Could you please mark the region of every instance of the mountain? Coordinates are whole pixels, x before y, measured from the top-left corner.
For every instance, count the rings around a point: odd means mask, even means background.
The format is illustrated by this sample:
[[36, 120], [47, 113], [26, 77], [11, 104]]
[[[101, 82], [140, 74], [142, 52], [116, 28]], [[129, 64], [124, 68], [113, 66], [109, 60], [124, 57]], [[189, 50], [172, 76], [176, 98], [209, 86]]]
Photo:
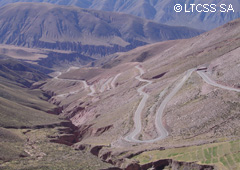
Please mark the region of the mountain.
[[44, 80], [51, 77], [37, 70], [41, 68], [40, 66], [37, 66], [26, 63], [21, 62], [17, 60], [9, 58], [5, 58], [0, 60], [0, 73], [1, 79], [3, 78], [8, 81], [13, 81], [19, 83], [23, 86], [28, 87], [30, 87], [33, 82]]
[[166, 40], [188, 38], [198, 35], [203, 32], [201, 31], [184, 27], [173, 27], [160, 24], [125, 14], [120, 14], [116, 13], [99, 11], [83, 9], [75, 7], [68, 7], [60, 6], [44, 3], [16, 3], [14, 4], [10, 4], [0, 8], [0, 43], [32, 48], [41, 48], [80, 52], [84, 55], [97, 57], [120, 51], [126, 51], [145, 44]]
[[[96, 63], [95, 68], [73, 68], [61, 73], [51, 81], [49, 81], [40, 88], [44, 91], [50, 91], [55, 94], [49, 101], [64, 108], [61, 115], [70, 119], [78, 128], [80, 134], [79, 143], [74, 145], [78, 148], [82, 148], [87, 145], [95, 151], [94, 153], [104, 160], [122, 168], [148, 169], [154, 166], [161, 169], [174, 167], [192, 169], [233, 169], [238, 166], [239, 144], [239, 124], [240, 120], [239, 113], [240, 104], [239, 99], [239, 70], [240, 60], [239, 56], [240, 46], [240, 18], [218, 28], [190, 39], [166, 41], [140, 47], [125, 53], [118, 53], [101, 63]], [[225, 150], [222, 148], [230, 148]]]
[[[185, 26], [205, 30], [209, 30], [215, 28], [224, 24], [236, 18], [240, 17], [240, 13], [239, 0], [221, 0], [217, 1], [211, 0], [194, 0], [190, 1], [182, 0], [165, 1], [149, 0], [104, 0], [101, 1], [97, 0], [0, 0], [0, 6], [10, 3], [17, 2], [47, 2], [55, 4], [73, 6], [77, 6], [83, 8], [94, 9], [106, 11], [110, 11], [121, 12], [125, 13], [130, 14], [155, 21], [164, 24], [179, 26]], [[174, 4], [188, 5], [186, 11], [191, 11], [191, 7], [190, 4], [216, 4], [217, 8], [216, 12], [197, 12], [194, 8], [194, 12], [184, 12], [176, 13], [174, 10]], [[232, 11], [226, 12], [221, 12], [220, 4], [225, 4], [224, 8], [228, 10], [230, 3], [235, 11], [233, 13]]]
[[[0, 169], [63, 169], [77, 169], [79, 168], [84, 169], [88, 168], [93, 169], [97, 168], [102, 169], [110, 167], [112, 165], [103, 162], [98, 158], [89, 153], [85, 153], [81, 151], [76, 151], [68, 146], [66, 145], [71, 145], [77, 141], [77, 138], [73, 135], [75, 132], [75, 126], [69, 121], [65, 120], [56, 114], [61, 113], [61, 108], [48, 102], [50, 95], [37, 88], [37, 86], [30, 86], [37, 82], [42, 85], [45, 80], [50, 78], [49, 76], [40, 71], [43, 69], [40, 66], [34, 65], [13, 59], [5, 55], [5, 56], [0, 55], [0, 139]], [[27, 165], [21, 165], [22, 161], [27, 162]], [[38, 160], [38, 162], [33, 163], [33, 161]], [[92, 161], [96, 162], [93, 166]], [[69, 155], [64, 157], [61, 155]]]
[[[118, 52], [98, 60], [89, 57], [91, 51], [71, 50], [72, 46], [69, 42], [64, 44], [64, 49], [59, 51], [55, 45], [45, 49], [36, 42], [50, 43], [73, 40], [75, 42], [78, 37], [67, 38], [75, 32], [68, 32], [68, 26], [75, 22], [74, 28], [78, 28], [75, 19], [71, 20], [72, 13], [81, 13], [77, 19], [82, 22], [82, 13], [87, 13], [87, 21], [83, 23], [89, 28], [89, 23], [97, 20], [101, 28], [107, 27], [107, 31], [93, 27], [91, 34], [87, 32], [90, 38], [100, 37], [104, 34], [109, 36], [102, 40], [105, 47], [112, 46], [110, 42], [105, 40], [113, 36], [121, 35], [122, 40], [126, 42], [122, 32], [111, 28], [106, 21], [117, 24], [116, 18], [124, 20], [129, 17], [115, 17], [114, 13], [45, 4], [21, 3], [2, 7], [0, 13], [7, 18], [1, 25], [6, 43], [35, 48], [18, 47], [4, 44], [0, 45], [0, 169], [103, 169], [107, 170], [116, 169], [135, 170], [148, 169], [184, 169], [188, 170], [239, 169], [240, 137], [239, 125], [240, 119], [239, 113], [240, 107], [239, 95], [240, 91], [239, 77], [240, 73], [240, 19], [232, 21], [218, 28], [188, 39], [171, 40], [145, 45], [126, 52]], [[137, 41], [148, 43], [154, 42], [144, 34], [137, 33], [133, 35], [144, 35], [140, 37], [132, 37]], [[55, 72], [43, 66], [51, 67], [63, 63], [65, 67], [55, 68]], [[153, 22], [133, 17], [144, 25]], [[96, 41], [85, 41], [90, 46], [97, 47]], [[68, 16], [65, 20], [57, 21], [55, 16]], [[36, 34], [40, 30], [49, 26], [48, 32]], [[65, 69], [69, 62], [77, 62], [74, 66]], [[129, 28], [127, 24], [122, 24], [119, 28]], [[161, 25], [171, 31], [170, 27]], [[100, 49], [86, 47], [98, 51]], [[134, 28], [140, 28], [133, 23]], [[39, 24], [38, 19], [44, 23]], [[127, 14], [115, 14], [125, 16]], [[90, 63], [84, 67], [81, 65]], [[162, 32], [166, 36], [170, 36]]]
[[29, 48], [25, 47], [20, 47], [12, 45], [0, 44], [0, 56], [8, 56], [8, 58], [12, 58], [22, 61], [26, 62], [23, 64], [28, 64], [29, 67], [37, 69], [46, 74], [53, 72], [52, 68], [53, 69], [59, 69], [68, 68], [70, 64], [71, 65], [86, 65], [90, 63], [95, 61], [96, 59], [89, 57], [85, 55], [81, 54], [81, 52], [77, 52], [58, 50]]
[[[1, 109], [0, 113], [2, 118], [0, 124], [1, 127], [10, 126], [14, 127], [21, 126], [29, 126], [39, 123], [42, 119], [44, 120], [47, 115], [45, 112], [53, 110], [57, 107], [46, 102], [48, 97], [49, 96], [38, 90], [29, 89], [34, 82], [43, 81], [51, 77], [47, 75], [38, 70], [38, 66], [36, 66], [10, 58], [6, 56], [0, 56], [0, 80], [1, 80], [0, 84], [1, 88], [0, 93], [0, 101], [1, 99], [0, 105]], [[57, 121], [57, 117], [56, 120], [53, 116], [53, 120]], [[16, 109], [19, 111], [15, 113]], [[51, 115], [49, 118], [51, 122]], [[32, 117], [29, 116], [32, 114]], [[40, 99], [46, 99], [44, 100]]]

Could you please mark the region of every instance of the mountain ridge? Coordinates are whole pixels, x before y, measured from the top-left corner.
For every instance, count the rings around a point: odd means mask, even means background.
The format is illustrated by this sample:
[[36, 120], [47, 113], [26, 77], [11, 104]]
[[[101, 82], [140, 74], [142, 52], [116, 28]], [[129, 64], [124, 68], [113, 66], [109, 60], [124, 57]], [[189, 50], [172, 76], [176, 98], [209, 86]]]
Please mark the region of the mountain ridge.
[[[78, 0], [72, 1], [64, 0], [28, 0], [0, 0], [0, 6], [15, 2], [47, 2], [55, 4], [71, 6], [77, 6], [83, 8], [94, 9], [106, 11], [110, 11], [121, 12], [137, 16], [148, 19], [161, 23], [170, 25], [181, 26], [179, 25], [191, 27], [204, 30], [209, 30], [215, 28], [224, 24], [230, 21], [240, 17], [239, 0], [228, 0], [230, 1], [222, 0], [216, 2], [212, 0], [199, 0], [187, 1], [183, 0], [177, 1], [178, 0], [170, 1], [144, 0], [128, 0], [124, 1], [120, 0], [105, 0], [101, 1], [95, 0]], [[217, 4], [217, 11], [213, 13], [211, 12], [205, 13], [200, 13], [195, 10], [191, 13], [192, 12], [184, 12], [176, 13], [174, 10], [174, 4], [180, 4], [184, 7], [186, 3], [187, 11], [191, 11], [191, 7], [190, 4]], [[226, 4], [227, 8], [231, 3], [234, 9], [234, 12], [227, 12], [223, 13], [219, 11], [220, 4]]]
[[0, 22], [2, 26], [0, 29], [0, 43], [5, 44], [10, 44], [19, 46], [39, 48], [46, 48], [71, 51], [77, 51], [89, 55], [104, 55], [120, 51], [126, 51], [145, 44], [172, 39], [187, 38], [198, 35], [203, 32], [201, 31], [184, 27], [173, 27], [160, 24], [125, 14], [121, 14], [109, 12], [105, 12], [93, 10], [83, 9], [76, 7], [70, 7], [60, 6], [44, 3], [20, 3], [10, 4], [0, 8]]

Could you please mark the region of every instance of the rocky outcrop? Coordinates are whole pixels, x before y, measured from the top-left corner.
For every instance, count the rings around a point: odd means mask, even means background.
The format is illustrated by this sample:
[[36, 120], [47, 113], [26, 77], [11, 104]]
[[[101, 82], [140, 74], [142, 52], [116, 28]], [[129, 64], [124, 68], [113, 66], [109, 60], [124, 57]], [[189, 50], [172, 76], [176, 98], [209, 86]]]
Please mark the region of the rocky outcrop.
[[79, 140], [81, 140], [85, 137], [87, 137], [91, 135], [92, 131], [91, 129], [92, 125], [83, 125], [79, 127], [78, 130], [79, 136]]
[[[132, 161], [126, 157], [124, 158], [119, 159], [117, 155], [114, 155], [113, 151], [109, 150], [106, 146], [92, 146], [94, 147], [88, 146], [84, 146], [85, 150], [87, 148], [91, 148], [90, 151], [92, 154], [97, 156], [103, 160], [103, 161], [111, 164], [115, 166], [120, 167], [124, 170], [146, 170], [151, 168], [158, 169], [164, 169], [165, 167], [169, 167], [173, 170], [177, 170], [181, 169], [188, 170], [214, 170], [216, 166], [210, 165], [201, 165], [195, 162], [181, 162], [170, 159], [165, 159], [156, 161], [141, 165], [141, 164], [138, 163], [140, 162]], [[77, 147], [81, 148], [82, 144]]]
[[93, 133], [94, 136], [99, 136], [112, 128], [113, 128], [113, 125], [109, 125], [101, 128], [96, 129]]
[[70, 146], [78, 142], [79, 140], [78, 134], [77, 131], [77, 127], [73, 125], [70, 121], [66, 121], [61, 123], [61, 127], [59, 128], [58, 129], [59, 132], [57, 136], [49, 136], [49, 138], [51, 138], [50, 142], [53, 142], [63, 144]]
[[51, 110], [47, 111], [47, 113], [52, 114], [58, 115], [62, 113], [63, 107], [57, 107]]
[[104, 147], [102, 146], [94, 146], [90, 151], [93, 155], [98, 156], [99, 156], [99, 154], [100, 150]]
[[91, 136], [99, 136], [101, 135], [112, 128], [113, 128], [113, 125], [109, 125], [105, 127], [98, 128], [94, 128], [93, 125], [82, 125], [78, 127], [79, 140], [81, 141], [84, 138]]
[[62, 134], [64, 135], [60, 135], [56, 137], [53, 138], [55, 139], [50, 140], [51, 142], [63, 144], [70, 146], [78, 141], [78, 140], [74, 134]]
[[99, 169], [102, 170], [121, 170], [121, 168], [115, 167], [109, 167], [111, 168], [103, 169]]
[[115, 169], [118, 170], [118, 169], [127, 170], [146, 170], [152, 168], [157, 169], [161, 169], [161, 170], [167, 167], [172, 169], [170, 170], [177, 170], [181, 169], [188, 170], [214, 170], [216, 166], [210, 165], [201, 165], [196, 162], [183, 162], [177, 161], [170, 159], [164, 159], [151, 162], [150, 162], [146, 164], [141, 164], [138, 162], [134, 161], [130, 158], [134, 156], [132, 155], [137, 155], [137, 153], [129, 156], [125, 156], [121, 158], [119, 156], [123, 153], [117, 152], [115, 152], [107, 146], [101, 145], [92, 146], [88, 144], [75, 144], [74, 146], [75, 150], [82, 150], [89, 151], [94, 155], [100, 158], [105, 162], [112, 164], [114, 166], [119, 167]]
[[123, 169], [126, 170], [141, 170], [141, 166], [137, 163], [133, 163], [129, 164], [126, 168]]
[[210, 165], [200, 165], [194, 162], [181, 162], [175, 161], [171, 159], [163, 159], [165, 160], [161, 160], [157, 161], [142, 165], [140, 165], [137, 163], [132, 163], [128, 165], [127, 166], [124, 170], [145, 170], [150, 168], [159, 169], [164, 169], [166, 167], [171, 167], [172, 170], [177, 170], [181, 169], [188, 170], [214, 170], [215, 168], [214, 166]]
[[160, 74], [152, 77], [152, 79], [158, 79], [164, 76], [167, 72], [164, 72]]
[[73, 145], [73, 148], [76, 150], [86, 150], [90, 148], [91, 146], [87, 144], [81, 144], [77, 143]]

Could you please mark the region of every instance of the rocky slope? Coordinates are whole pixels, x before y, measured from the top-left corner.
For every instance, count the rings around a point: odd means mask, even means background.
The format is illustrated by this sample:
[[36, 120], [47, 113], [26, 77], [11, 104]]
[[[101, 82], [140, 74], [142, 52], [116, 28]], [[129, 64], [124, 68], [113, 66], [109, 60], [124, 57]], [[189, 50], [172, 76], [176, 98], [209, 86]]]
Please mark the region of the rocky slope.
[[[68, 117], [79, 128], [80, 138], [80, 145], [104, 146], [100, 152], [103, 157], [109, 152], [120, 159], [133, 158], [131, 155], [148, 150], [173, 148], [235, 140], [239, 139], [239, 78], [239, 58], [238, 54], [240, 41], [240, 19], [228, 23], [223, 26], [194, 38], [183, 40], [177, 40], [158, 43], [138, 48], [126, 53], [119, 53], [103, 63], [101, 68], [73, 68], [62, 73], [41, 87], [43, 90], [56, 93], [49, 101], [63, 107], [63, 111], [62, 115]], [[139, 76], [146, 81], [152, 81], [142, 90], [149, 95], [143, 106], [140, 121], [142, 127], [136, 139], [144, 142], [140, 143], [126, 141], [125, 137], [137, 126], [135, 120], [135, 114], [142, 102], [142, 94], [140, 88], [147, 84], [139, 80]], [[156, 141], [150, 144], [146, 141], [159, 137], [155, 124], [157, 111], [166, 98], [171, 98], [165, 106], [160, 119], [163, 127], [167, 130], [168, 135], [164, 140]], [[206, 70], [201, 72], [220, 86], [214, 86], [201, 77], [198, 70]], [[111, 162], [124, 167], [124, 163], [111, 159]], [[213, 164], [220, 166], [227, 167], [221, 163], [220, 159]], [[172, 97], [169, 97], [176, 88], [180, 87]], [[141, 67], [144, 70], [140, 72], [135, 66]], [[233, 87], [235, 90], [228, 90]], [[87, 78], [86, 79], [86, 75], [91, 75]]]
[[[95, 9], [99, 10], [121, 12], [125, 13], [130, 14], [144, 18], [153, 20], [160, 23], [169, 24], [177, 26], [181, 25], [195, 28], [200, 29], [209, 30], [215, 28], [224, 24], [230, 21], [239, 17], [239, 0], [221, 0], [217, 1], [201, 0], [186, 1], [186, 0], [171, 1], [143, 0], [124, 0], [126, 1], [118, 0], [101, 0], [103, 1], [95, 0], [41, 0], [0, 0], [0, 6], [10, 3], [17, 2], [47, 2], [55, 4], [64, 5], [68, 5], [77, 6], [83, 8]], [[195, 10], [192, 12], [184, 12], [176, 13], [174, 10], [174, 5], [176, 4], [187, 5], [187, 11], [191, 11], [191, 7], [190, 4], [216, 4], [217, 8], [216, 12], [204, 12], [200, 13]], [[235, 12], [220, 12], [220, 4], [226, 4], [226, 10], [231, 3]]]
[[8, 56], [8, 58], [11, 58], [18, 59], [13, 62], [15, 62], [18, 60], [26, 62], [25, 63], [25, 65], [27, 65], [32, 68], [36, 68], [40, 71], [46, 74], [53, 72], [53, 70], [51, 69], [68, 68], [70, 64], [71, 65], [78, 65], [76, 66], [86, 65], [97, 60], [93, 58], [82, 54], [80, 53], [82, 52], [77, 52], [58, 50], [45, 49], [41, 49], [22, 47], [11, 45], [0, 44], [0, 57], [3, 56]]
[[193, 37], [201, 33], [201, 31], [184, 27], [173, 27], [160, 24], [125, 14], [120, 14], [116, 13], [99, 11], [83, 9], [75, 7], [66, 7], [43, 3], [16, 3], [1, 7], [0, 12], [0, 44], [9, 44], [26, 47], [32, 47], [63, 50], [79, 52], [84, 55], [97, 57], [120, 51], [126, 51], [145, 44], [172, 39], [177, 39]]
[[[61, 113], [62, 109], [47, 102], [50, 96], [39, 89], [35, 86], [30, 86], [37, 81], [44, 81], [50, 77], [42, 72], [44, 69], [39, 66], [12, 59], [6, 56], [0, 56], [0, 140], [0, 169], [6, 170], [11, 169], [60, 169], [65, 168], [74, 170], [79, 168], [86, 169], [99, 169], [111, 167], [111, 165], [103, 162], [89, 153], [85, 153], [81, 151], [76, 151], [70, 147], [74, 143], [78, 142], [78, 134], [75, 127], [71, 122], [60, 117], [57, 114]], [[94, 165], [92, 164], [92, 160], [97, 163]]]

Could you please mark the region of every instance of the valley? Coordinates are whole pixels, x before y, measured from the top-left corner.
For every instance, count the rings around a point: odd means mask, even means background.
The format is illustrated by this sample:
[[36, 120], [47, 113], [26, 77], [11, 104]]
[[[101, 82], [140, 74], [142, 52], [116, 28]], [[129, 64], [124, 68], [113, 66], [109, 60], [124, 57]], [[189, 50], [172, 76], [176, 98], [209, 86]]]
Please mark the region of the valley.
[[[12, 170], [37, 169], [59, 169], [140, 170], [154, 169], [173, 170], [183, 169], [188, 170], [238, 170], [240, 166], [240, 132], [239, 128], [240, 92], [240, 84], [239, 80], [240, 70], [240, 19], [233, 20], [217, 28], [207, 32], [186, 27], [169, 26], [126, 14], [67, 6], [42, 3], [19, 2], [0, 7], [0, 64], [0, 169]], [[92, 5], [93, 1], [83, 2], [79, 5]], [[77, 1], [62, 4], [71, 5]]]
[[[239, 35], [236, 30], [233, 42], [232, 36], [225, 35], [223, 38], [218, 34], [229, 27], [237, 29], [238, 21], [233, 21], [232, 24], [225, 25], [211, 33], [207, 33], [189, 40], [184, 40], [161, 43], [140, 47], [127, 53], [121, 53], [119, 56], [104, 63], [103, 66], [113, 64], [113, 66], [101, 70], [99, 66], [94, 69], [102, 71], [100, 72], [90, 68], [88, 74], [85, 68], [74, 69], [62, 74], [62, 77], [79, 80], [84, 80], [85, 74], [92, 75], [85, 80], [94, 90], [81, 91], [77, 94], [68, 95], [65, 100], [53, 96], [50, 102], [57, 103], [66, 109], [64, 115], [70, 118], [75, 125], [80, 129], [81, 137], [80, 142], [74, 146], [81, 148], [83, 147], [100, 147], [101, 149], [96, 154], [105, 160], [111, 162], [116, 166], [127, 167], [126, 165], [117, 161], [122, 159], [134, 162], [135, 157], [128, 156], [153, 150], [158, 150], [159, 146], [164, 150], [179, 148], [190, 148], [196, 145], [207, 147], [211, 143], [218, 143], [238, 140], [238, 134], [237, 125], [231, 121], [238, 122], [238, 111], [239, 105], [238, 98], [239, 88], [235, 88], [239, 82], [233, 80], [239, 74], [232, 74], [229, 84], [220, 78], [226, 73], [221, 73], [221, 76], [216, 76], [215, 70], [219, 67], [224, 68], [224, 66], [214, 64], [226, 56], [235, 63], [232, 69], [239, 73], [238, 65], [239, 59], [237, 56], [239, 48], [237, 44]], [[135, 62], [135, 58], [146, 52], [156, 55], [148, 58], [143, 62]], [[203, 44], [199, 43], [206, 40], [213, 41], [219, 37], [212, 47], [206, 47], [209, 43]], [[225, 169], [220, 160], [227, 158], [217, 158], [215, 166]], [[41, 88], [45, 91], [49, 91], [52, 87], [48, 82]], [[189, 49], [183, 48], [183, 46], [187, 46], [191, 43], [193, 54], [189, 53]], [[232, 50], [225, 48], [225, 43], [229, 44], [234, 43]], [[205, 162], [203, 158], [203, 164], [212, 164], [207, 161]], [[114, 79], [115, 89], [111, 86]], [[182, 51], [179, 55], [179, 49], [187, 49]], [[171, 46], [167, 46], [168, 43], [175, 44]], [[203, 71], [201, 69], [203, 65], [206, 65]], [[81, 84], [81, 88], [84, 89], [84, 84]], [[114, 64], [117, 59], [119, 64]], [[207, 49], [207, 53], [201, 49]], [[182, 161], [187, 159], [175, 159]], [[128, 166], [134, 166], [130, 162]], [[106, 153], [110, 153], [106, 158]], [[171, 156], [167, 158], [176, 158]], [[93, 91], [92, 95], [88, 94]], [[154, 79], [151, 77], [159, 77]], [[162, 52], [155, 52], [158, 50]]]

